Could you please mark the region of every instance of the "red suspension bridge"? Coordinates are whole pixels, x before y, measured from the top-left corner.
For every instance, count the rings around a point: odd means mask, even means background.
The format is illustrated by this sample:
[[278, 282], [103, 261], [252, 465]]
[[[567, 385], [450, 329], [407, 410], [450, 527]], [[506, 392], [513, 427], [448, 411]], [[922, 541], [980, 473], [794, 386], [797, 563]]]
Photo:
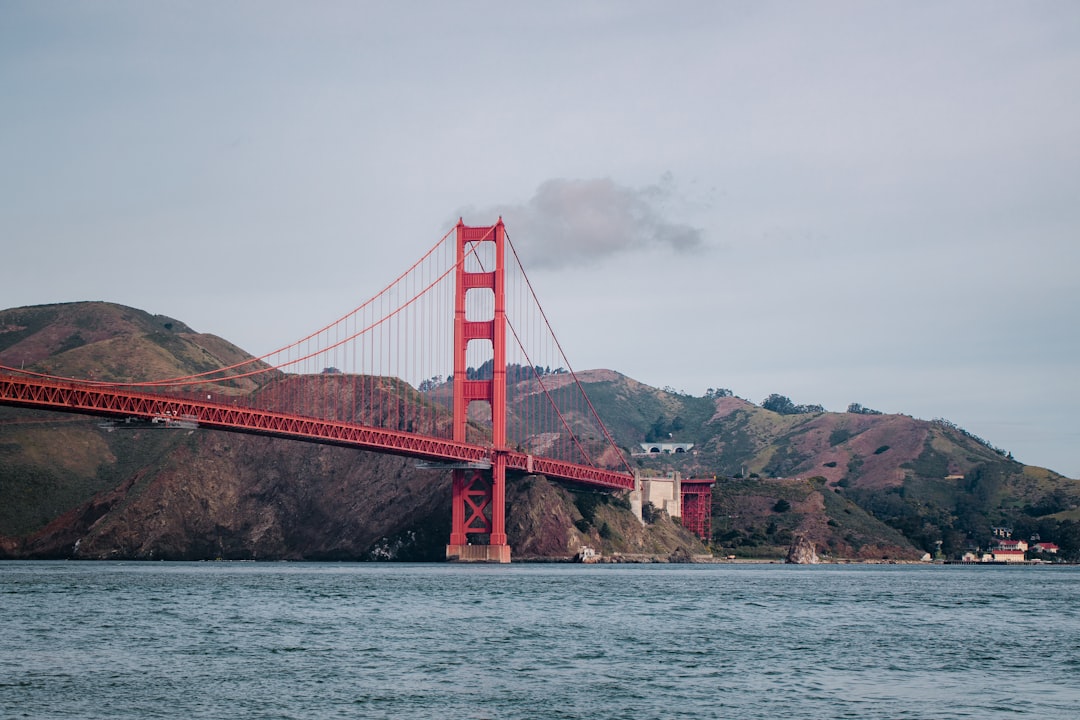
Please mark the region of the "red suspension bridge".
[[[500, 218], [494, 226], [470, 227], [461, 222], [437, 242], [419, 261], [370, 299], [337, 320], [299, 340], [260, 357], [182, 377], [137, 382], [77, 381], [0, 366], [0, 404], [266, 435], [416, 457], [433, 467], [452, 469], [452, 525], [446, 557], [466, 561], [510, 562], [505, 526], [505, 484], [508, 473], [532, 473], [608, 490], [634, 490], [636, 480], [622, 453], [602, 423], [554, 335]], [[698, 525], [708, 521], [702, 493], [684, 494], [684, 515]]]

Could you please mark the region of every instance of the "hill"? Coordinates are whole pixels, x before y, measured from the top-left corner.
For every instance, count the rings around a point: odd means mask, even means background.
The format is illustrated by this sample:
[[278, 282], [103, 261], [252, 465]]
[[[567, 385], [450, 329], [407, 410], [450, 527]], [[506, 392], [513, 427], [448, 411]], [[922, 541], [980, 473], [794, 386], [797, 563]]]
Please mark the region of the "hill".
[[[212, 431], [139, 427], [105, 429], [97, 419], [0, 407], [0, 558], [43, 558], [441, 560], [449, 534], [450, 482], [448, 472], [419, 470], [407, 459], [346, 449]], [[72, 377], [132, 381], [182, 376], [231, 365], [250, 356], [221, 338], [197, 333], [179, 321], [108, 303], [72, 303], [0, 311], [0, 364]], [[664, 518], [643, 528], [617, 500], [532, 478], [509, 483], [507, 528], [516, 558], [566, 559], [586, 543], [604, 552], [660, 556], [706, 552], [693, 535]], [[262, 384], [248, 378], [219, 392], [290, 395], [283, 385], [307, 383], [308, 378], [276, 375]], [[307, 390], [334, 393], [334, 378], [321, 377]], [[417, 392], [403, 383], [384, 383], [387, 393]]]
[[[1015, 536], [1055, 542], [1070, 556], [1080, 556], [1080, 483], [1046, 469], [1022, 465], [997, 448], [948, 422], [882, 414], [856, 406], [841, 414], [801, 407], [774, 397], [758, 405], [721, 390], [699, 397], [653, 388], [606, 369], [579, 374], [590, 399], [639, 474], [717, 477], [713, 498], [713, 546], [718, 555], [781, 558], [796, 536], [808, 537], [826, 557], [862, 559], [917, 559], [928, 553], [951, 557], [991, 543], [994, 527], [1011, 527]], [[449, 474], [418, 469], [404, 458], [204, 430], [106, 430], [87, 417], [0, 407], [0, 557], [351, 559], [441, 559], [449, 525]], [[232, 365], [250, 356], [224, 339], [196, 332], [180, 321], [109, 303], [72, 303], [0, 311], [0, 364], [55, 374], [104, 380], [139, 380], [182, 376]], [[611, 554], [666, 556], [706, 551], [688, 532], [661, 515], [644, 527], [630, 516], [625, 500], [533, 478], [508, 482], [508, 533], [517, 559], [564, 559], [586, 544]], [[287, 386], [305, 384], [307, 392], [336, 393], [335, 378], [273, 375], [263, 382], [248, 378], [219, 386], [219, 393], [289, 396]], [[537, 381], [522, 379], [510, 389], [509, 424], [523, 414]], [[569, 393], [570, 375], [546, 376], [550, 394]], [[396, 395], [418, 392], [404, 383], [387, 382], [382, 391]], [[445, 402], [446, 385], [424, 387], [433, 402]], [[662, 453], [663, 442], [680, 443], [688, 452]]]
[[[779, 404], [787, 413], [773, 411], [725, 392], [698, 397], [652, 388], [608, 370], [581, 373], [582, 382], [598, 411], [643, 474], [679, 471], [685, 476], [716, 476], [720, 479], [714, 495], [714, 539], [724, 551], [776, 554], [796, 530], [812, 536], [821, 546], [847, 557], [872, 557], [900, 551], [905, 541], [918, 551], [958, 558], [966, 549], [990, 544], [995, 526], [1011, 528], [1014, 536], [1055, 542], [1075, 555], [1080, 553], [1080, 483], [1045, 468], [1025, 466], [983, 440], [944, 420], [922, 420], [899, 414], [883, 414], [853, 405], [850, 412], [828, 412]], [[662, 441], [694, 444], [688, 453], [646, 453], [639, 444]], [[781, 499], [791, 507], [783, 512], [769, 512]]]
[[[217, 336], [196, 333], [183, 323], [168, 317], [110, 303], [86, 302], [16, 308], [0, 312], [0, 365], [31, 369], [54, 375], [113, 381], [133, 381], [198, 373], [233, 365], [251, 356]], [[254, 380], [246, 379], [219, 389], [222, 393], [253, 392], [258, 386]]]

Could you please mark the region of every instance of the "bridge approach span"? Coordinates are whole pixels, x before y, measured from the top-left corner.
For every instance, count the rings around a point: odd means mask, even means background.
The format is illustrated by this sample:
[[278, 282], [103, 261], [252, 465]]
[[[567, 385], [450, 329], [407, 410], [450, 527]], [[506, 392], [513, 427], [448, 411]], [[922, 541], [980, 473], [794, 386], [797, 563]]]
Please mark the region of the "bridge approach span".
[[633, 490], [635, 481], [631, 475], [594, 467], [441, 438], [362, 425], [269, 411], [223, 403], [159, 394], [130, 392], [107, 385], [66, 382], [43, 378], [0, 375], [0, 404], [12, 406], [114, 418], [134, 417], [149, 420], [178, 420], [194, 422], [203, 428], [267, 436], [354, 448], [416, 458], [430, 462], [451, 464], [492, 462], [497, 454], [503, 456], [507, 471], [542, 474], [549, 477], [614, 490]]

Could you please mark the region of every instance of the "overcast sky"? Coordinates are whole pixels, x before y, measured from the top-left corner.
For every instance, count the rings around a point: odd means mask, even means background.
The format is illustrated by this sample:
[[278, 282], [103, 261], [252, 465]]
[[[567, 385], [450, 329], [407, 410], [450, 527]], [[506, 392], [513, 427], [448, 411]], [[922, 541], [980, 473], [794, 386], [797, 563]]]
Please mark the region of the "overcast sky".
[[1080, 477], [1080, 2], [1060, 2], [324, 2], [0, 1], [0, 307], [102, 299], [165, 314], [261, 355], [342, 315], [405, 269], [457, 221], [486, 226], [501, 214], [574, 368], [612, 368], [643, 382], [696, 394], [720, 386], [759, 404], [770, 392], [842, 412], [852, 401], [877, 410], [950, 420], [1030, 463]]

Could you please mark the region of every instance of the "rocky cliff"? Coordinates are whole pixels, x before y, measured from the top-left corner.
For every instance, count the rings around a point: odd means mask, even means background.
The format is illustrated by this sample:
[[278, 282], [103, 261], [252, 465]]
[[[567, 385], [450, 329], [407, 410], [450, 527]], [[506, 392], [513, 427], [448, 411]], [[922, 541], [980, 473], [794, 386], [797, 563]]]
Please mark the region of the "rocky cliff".
[[816, 564], [820, 562], [813, 542], [801, 535], [795, 537], [790, 547], [786, 556], [786, 562], [790, 564]]

